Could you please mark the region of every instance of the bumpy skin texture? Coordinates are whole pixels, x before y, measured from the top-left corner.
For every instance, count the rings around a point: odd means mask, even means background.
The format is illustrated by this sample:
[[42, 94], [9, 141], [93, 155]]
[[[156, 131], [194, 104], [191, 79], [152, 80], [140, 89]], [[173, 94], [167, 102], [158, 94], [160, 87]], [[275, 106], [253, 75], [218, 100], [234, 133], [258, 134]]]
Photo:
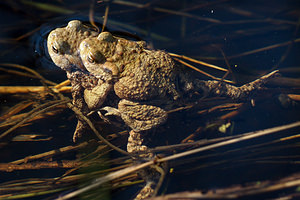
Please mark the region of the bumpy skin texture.
[[167, 113], [161, 108], [156, 106], [150, 105], [143, 105], [136, 102], [134, 102], [123, 99], [119, 102], [118, 106], [118, 110], [120, 111], [123, 121], [130, 126], [131, 129], [137, 132], [139, 131], [148, 130], [159, 125], [163, 122], [165, 122], [167, 118]]
[[97, 37], [85, 39], [80, 46], [80, 55], [86, 69], [94, 75], [99, 76], [109, 73], [113, 76], [117, 77], [117, 80], [114, 84], [114, 90], [118, 97], [122, 99], [141, 101], [149, 100], [155, 98], [162, 99], [169, 95], [172, 99], [176, 99], [180, 96], [175, 87], [176, 70], [175, 63], [167, 53], [163, 51], [159, 51], [149, 50], [145, 48], [145, 42], [140, 42], [130, 41], [125, 39], [112, 36], [109, 32], [103, 32]]
[[[85, 70], [80, 58], [79, 53], [79, 46], [82, 41], [83, 40], [90, 37], [94, 37], [98, 35], [98, 33], [92, 30], [81, 22], [77, 20], [72, 20], [74, 21], [70, 21], [66, 27], [57, 28], [49, 33], [47, 40], [48, 53], [55, 64], [66, 72], [67, 76], [71, 83], [72, 89], [73, 105], [80, 109], [84, 114], [89, 113], [89, 107], [97, 107], [100, 102], [98, 98], [95, 102], [91, 96], [103, 95], [102, 89], [106, 87], [103, 83], [103, 81], [93, 76]], [[77, 126], [74, 136], [73, 140], [75, 141], [79, 135], [83, 132], [86, 126], [79, 120]], [[90, 98], [85, 98], [84, 96], [88, 96]]]
[[50, 32], [48, 36], [47, 42], [48, 52], [51, 58], [55, 64], [64, 70], [69, 70], [70, 67], [74, 68], [75, 66], [79, 67], [83, 67], [80, 59], [79, 54], [78, 48], [82, 40], [89, 37], [93, 37], [97, 35], [97, 32], [90, 30], [87, 26], [83, 25], [80, 21], [76, 20], [72, 20], [74, 21], [70, 21], [66, 27], [58, 28]]
[[[159, 103], [168, 96], [168, 99], [177, 99], [179, 95], [175, 87], [175, 77], [174, 68], [175, 64], [168, 54], [162, 51], [153, 51], [145, 49], [145, 42], [137, 42], [115, 37], [107, 32], [102, 33], [96, 38], [97, 34], [77, 20], [69, 21], [67, 26], [53, 30], [48, 37], [47, 43], [49, 55], [55, 64], [67, 72], [67, 76], [72, 85], [73, 104], [77, 107], [85, 114], [92, 110], [99, 109], [105, 100], [110, 91], [114, 91], [117, 96], [125, 101], [120, 101], [118, 108], [121, 117], [127, 125], [136, 131], [142, 131], [150, 129], [166, 121], [167, 115], [163, 109], [154, 105], [138, 104], [142, 101], [149, 101], [154, 99]], [[79, 120], [79, 122], [74, 135], [74, 139], [83, 132], [84, 126]], [[81, 56], [80, 60], [79, 52]]]
[[[117, 37], [107, 32], [100, 33], [97, 37], [95, 32], [90, 30], [79, 21], [75, 20], [70, 22], [66, 27], [56, 29], [49, 34], [48, 41], [48, 47], [49, 53], [54, 63], [67, 72], [68, 79], [71, 80], [73, 91], [73, 104], [79, 108], [85, 115], [89, 111], [99, 109], [109, 93], [116, 93], [115, 99], [119, 102], [118, 108], [106, 109], [108, 111], [107, 115], [111, 114], [109, 110], [114, 110], [113, 114], [117, 113], [131, 129], [136, 132], [148, 130], [165, 122], [167, 117], [167, 113], [164, 109], [167, 104], [175, 105], [177, 99], [181, 97], [180, 93], [186, 93], [192, 91], [200, 91], [204, 93], [212, 93], [218, 95], [227, 96], [234, 99], [239, 99], [246, 98], [261, 85], [275, 75], [275, 71], [248, 84], [238, 87], [233, 86], [217, 81], [213, 81], [191, 80], [188, 74], [183, 68], [175, 63], [168, 53], [160, 50], [150, 50], [146, 48], [145, 42], [141, 41], [132, 41]], [[81, 124], [76, 132], [83, 127]], [[182, 88], [177, 88], [179, 84]]]
[[[192, 79], [184, 69], [175, 63], [168, 53], [158, 50], [151, 50], [147, 49], [144, 42], [130, 41], [122, 38], [116, 37], [107, 32], [103, 32], [97, 36], [95, 32], [91, 31], [77, 20], [69, 22], [67, 27], [56, 29], [49, 34], [48, 41], [48, 47], [49, 53], [54, 63], [67, 72], [68, 79], [71, 81], [72, 87], [73, 104], [81, 110], [84, 115], [90, 111], [101, 110], [107, 110], [106, 115], [119, 115], [128, 126], [132, 129], [129, 134], [127, 147], [127, 151], [131, 153], [138, 153], [140, 157], [151, 158], [155, 155], [148, 151], [148, 147], [143, 144], [145, 137], [143, 131], [149, 130], [165, 122], [167, 118], [166, 106], [176, 105], [176, 100], [180, 98], [182, 93], [187, 93], [194, 91], [222, 96], [226, 96], [235, 99], [240, 99], [247, 98], [252, 92], [256, 90], [264, 83], [275, 75], [276, 71], [270, 73], [248, 84], [238, 87], [232, 86], [219, 81], [207, 81]], [[147, 183], [136, 199], [143, 199], [151, 196], [154, 192], [154, 186], [153, 181], [157, 175], [157, 171], [152, 170], [152, 175], [143, 175]], [[109, 93], [114, 93], [113, 97], [118, 103], [118, 108], [107, 107], [101, 108]], [[74, 134], [74, 140], [84, 131], [86, 125], [79, 120], [78, 125]]]
[[[148, 130], [165, 122], [167, 118], [166, 111], [159, 107], [152, 104], [160, 104], [165, 101], [178, 99], [180, 95], [175, 86], [175, 80], [177, 75], [175, 63], [167, 53], [163, 51], [148, 50], [145, 46], [145, 42], [139, 42], [131, 41], [121, 38], [115, 37], [107, 32], [102, 32], [98, 37], [88, 38], [82, 41], [80, 45], [80, 55], [86, 69], [93, 75], [103, 80], [105, 80], [106, 84], [111, 84], [113, 92], [121, 99], [118, 106], [119, 113], [124, 122], [135, 131], [141, 131]], [[103, 97], [98, 96], [101, 103], [110, 90], [106, 90], [107, 93], [103, 92]]]
[[79, 46], [82, 41], [83, 40], [90, 37], [94, 37], [98, 35], [97, 33], [77, 20], [72, 20], [74, 21], [70, 21], [66, 27], [58, 28], [50, 32], [47, 39], [47, 44], [48, 52], [51, 58], [56, 65], [62, 69], [67, 72], [68, 79], [71, 81], [73, 90], [78, 91], [84, 88], [91, 88], [102, 83], [99, 79], [95, 77], [90, 75], [85, 69], [80, 58]]

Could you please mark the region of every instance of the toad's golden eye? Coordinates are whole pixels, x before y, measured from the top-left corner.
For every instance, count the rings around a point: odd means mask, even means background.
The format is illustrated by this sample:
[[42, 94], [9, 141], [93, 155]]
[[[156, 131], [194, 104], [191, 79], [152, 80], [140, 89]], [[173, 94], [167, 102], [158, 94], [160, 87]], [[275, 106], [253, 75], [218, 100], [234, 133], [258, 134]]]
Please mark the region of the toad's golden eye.
[[95, 59], [93, 55], [91, 54], [90, 53], [87, 57], [88, 62], [93, 64], [94, 62], [95, 64]]
[[52, 47], [52, 51], [56, 54], [58, 54], [59, 53], [58, 48], [53, 45]]

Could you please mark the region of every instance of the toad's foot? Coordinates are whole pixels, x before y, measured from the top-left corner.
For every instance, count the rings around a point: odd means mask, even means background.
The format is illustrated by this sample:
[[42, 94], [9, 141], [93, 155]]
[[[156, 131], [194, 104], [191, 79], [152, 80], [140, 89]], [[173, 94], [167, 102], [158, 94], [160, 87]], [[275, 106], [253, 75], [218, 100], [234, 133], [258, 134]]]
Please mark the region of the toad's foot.
[[155, 196], [160, 188], [165, 177], [167, 169], [167, 167], [163, 162], [162, 164], [164, 165], [160, 166], [156, 165], [151, 166], [148, 168], [140, 171], [140, 174], [144, 179], [146, 183], [145, 185], [139, 192], [135, 198], [135, 200], [146, 199], [150, 198]]
[[121, 117], [120, 111], [116, 108], [108, 106], [102, 108], [99, 110], [104, 111], [108, 112], [104, 114], [106, 115], [104, 116], [112, 116], [110, 115], [114, 116], [118, 116]]
[[271, 79], [278, 75], [278, 70], [276, 70], [256, 80], [246, 84], [239, 87], [233, 86], [220, 81], [208, 81], [196, 80], [195, 83], [197, 84], [195, 84], [198, 89], [202, 90], [206, 93], [212, 93], [219, 96], [225, 96], [229, 97], [233, 99], [243, 99], [248, 97], [254, 92], [262, 88], [261, 87], [261, 86]]
[[[160, 167], [162, 166], [155, 165], [148, 168], [143, 169], [138, 172], [140, 176], [144, 179], [146, 184], [145, 185], [139, 192], [135, 198], [135, 200], [139, 200], [148, 198], [152, 197], [156, 195], [162, 183], [165, 176], [166, 166]], [[140, 159], [155, 159], [154, 157], [154, 153], [150, 152], [147, 146], [143, 144], [143, 140], [144, 142], [143, 136], [140, 132], [136, 132], [132, 130], [129, 134], [128, 142], [127, 147], [127, 151], [134, 154], [133, 158], [136, 162], [140, 162]]]
[[140, 200], [148, 198], [154, 195], [151, 195], [154, 193], [154, 189], [153, 188], [154, 182], [150, 181], [146, 182], [146, 185], [141, 189], [137, 195], [134, 200]]

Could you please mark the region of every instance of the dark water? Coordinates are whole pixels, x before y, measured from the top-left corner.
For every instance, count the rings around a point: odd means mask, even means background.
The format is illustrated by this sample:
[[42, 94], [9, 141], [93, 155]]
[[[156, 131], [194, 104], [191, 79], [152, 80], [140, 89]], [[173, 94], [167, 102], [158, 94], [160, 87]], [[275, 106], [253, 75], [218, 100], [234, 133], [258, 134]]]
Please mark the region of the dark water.
[[[238, 85], [252, 80], [273, 69], [279, 69], [285, 81], [273, 82], [267, 86], [274, 92], [262, 93], [263, 98], [258, 98], [254, 107], [249, 105], [246, 111], [231, 120], [233, 130], [224, 135], [213, 131], [202, 132], [196, 139], [212, 138], [238, 134], [288, 124], [299, 120], [299, 102], [291, 101], [285, 106], [277, 99], [281, 92], [299, 94], [299, 63], [300, 37], [299, 30], [300, 2], [292, 0], [258, 1], [243, 0], [195, 1], [174, 1], [129, 1], [135, 5], [122, 5], [115, 2], [110, 4], [107, 27], [109, 31], [135, 39], [146, 40], [153, 48], [197, 58], [206, 62], [227, 68], [225, 57], [235, 76], [227, 78], [236, 78]], [[174, 173], [168, 175], [162, 190], [171, 193], [183, 191], [207, 190], [258, 181], [279, 179], [295, 173], [299, 172], [299, 156], [298, 139], [276, 143], [275, 140], [299, 133], [299, 128], [282, 132], [278, 134], [245, 142], [203, 153], [193, 157], [171, 162], [169, 166], [174, 168]], [[11, 63], [20, 64], [36, 70], [46, 78], [58, 83], [66, 80], [65, 73], [53, 65], [45, 49], [45, 38], [52, 29], [65, 25], [69, 20], [78, 19], [88, 22], [91, 2], [73, 1], [42, 1], [65, 9], [59, 12], [57, 8], [51, 11], [38, 8], [31, 4], [35, 1], [1, 1], [0, 6], [0, 63]], [[17, 130], [15, 134], [26, 133], [41, 133], [54, 138], [50, 141], [38, 142], [10, 142], [3, 147], [0, 154], [1, 162], [9, 162], [42, 152], [73, 144], [71, 140], [76, 121], [71, 111], [65, 111], [54, 119], [43, 120], [28, 128]], [[169, 115], [169, 122], [159, 130], [160, 137], [154, 135], [151, 141], [153, 146], [179, 143], [196, 129], [214, 121], [220, 114], [197, 115], [197, 111], [205, 108], [199, 105], [198, 110], [177, 113]], [[33, 177], [57, 177], [62, 175], [65, 170], [41, 170], [37, 173], [24, 171], [13, 173], [0, 172], [0, 182]], [[40, 85], [39, 80], [24, 78], [0, 71], [0, 86], [25, 85]], [[0, 94], [1, 115], [10, 107], [21, 101], [24, 97], [17, 95], [6, 95]], [[103, 2], [94, 5], [94, 19], [101, 26], [106, 6]], [[112, 199], [123, 199], [124, 195], [131, 197], [140, 186], [123, 190], [118, 190]], [[200, 66], [200, 68], [221, 77], [223, 73]], [[283, 194], [276, 193], [269, 196], [260, 196], [261, 199], [278, 197]], [[75, 155], [71, 154], [69, 159], [74, 159]], [[266, 144], [255, 148], [256, 144]], [[34, 30], [33, 34], [24, 35]], [[208, 78], [199, 74], [200, 78]]]

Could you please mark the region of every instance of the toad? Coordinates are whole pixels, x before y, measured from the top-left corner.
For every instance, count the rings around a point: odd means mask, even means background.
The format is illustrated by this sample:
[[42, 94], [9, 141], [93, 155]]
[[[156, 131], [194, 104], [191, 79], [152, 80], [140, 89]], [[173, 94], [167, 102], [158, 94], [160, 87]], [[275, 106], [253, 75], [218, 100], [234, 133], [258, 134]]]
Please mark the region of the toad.
[[68, 72], [74, 71], [80, 68], [83, 69], [82, 63], [79, 56], [79, 46], [82, 41], [83, 40], [89, 37], [94, 37], [98, 35], [98, 33], [94, 31], [89, 27], [85, 25], [80, 21], [76, 20], [71, 20], [66, 27], [57, 28], [49, 33], [47, 40], [47, 44], [48, 52], [53, 62], [62, 69]]
[[[140, 154], [140, 157], [148, 158], [152, 158], [153, 154], [149, 152], [147, 146], [143, 144], [144, 140], [144, 132], [152, 129], [164, 123], [168, 118], [167, 110], [176, 107], [186, 94], [194, 92], [200, 92], [206, 94], [210, 93], [220, 96], [227, 96], [234, 99], [244, 99], [275, 75], [277, 71], [272, 72], [252, 82], [240, 87], [236, 87], [225, 83], [221, 81], [208, 81], [193, 79], [184, 67], [174, 61], [167, 52], [159, 50], [152, 50], [146, 47], [146, 43], [142, 41], [133, 41], [114, 36], [108, 32], [97, 33], [84, 25], [79, 21], [73, 20], [65, 27], [56, 29], [49, 34], [48, 39], [48, 51], [54, 63], [62, 69], [66, 71], [68, 79], [71, 81], [72, 87], [73, 104], [81, 110], [84, 115], [91, 111], [106, 111], [105, 116], [114, 115], [118, 115], [131, 130], [129, 134], [127, 146], [127, 151], [131, 153]], [[158, 178], [157, 174], [150, 177], [140, 194], [146, 193], [139, 198], [145, 198], [154, 193], [153, 185], [155, 184], [153, 180]], [[112, 92], [116, 102], [118, 102], [116, 107], [112, 105], [103, 107], [103, 103]], [[75, 140], [85, 129], [86, 125], [79, 120], [74, 136]]]
[[[91, 73], [87, 72], [84, 67], [81, 61], [79, 53], [79, 46], [82, 40], [90, 37], [94, 37], [98, 35], [97, 31], [92, 30], [90, 26], [84, 25], [81, 21], [73, 20], [68, 23], [66, 27], [57, 28], [49, 33], [47, 40], [47, 44], [48, 52], [52, 60], [57, 66], [66, 71], [68, 79], [70, 80], [72, 86], [72, 90], [73, 104], [78, 108], [86, 115], [89, 111], [84, 99], [84, 91], [90, 88], [94, 88], [98, 85], [102, 85], [102, 81], [91, 75]], [[79, 118], [76, 130], [74, 134], [73, 140], [75, 141], [78, 135], [85, 131], [85, 126]]]
[[[131, 129], [129, 140], [127, 147], [128, 152], [139, 152], [142, 150], [147, 150], [147, 146], [141, 145], [144, 137], [140, 133], [158, 126], [167, 121], [167, 110], [172, 106], [176, 106], [178, 100], [182, 99], [184, 93], [197, 92], [201, 91], [206, 94], [211, 93], [221, 96], [226, 96], [236, 99], [242, 99], [248, 96], [265, 82], [275, 75], [275, 71], [241, 87], [236, 87], [220, 81], [205, 81], [191, 78], [185, 69], [174, 61], [170, 55], [164, 51], [147, 49], [145, 41], [133, 41], [114, 36], [108, 32], [103, 32], [99, 34], [78, 20], [74, 20], [69, 22], [66, 27], [58, 28], [49, 33], [47, 43], [49, 55], [55, 64], [65, 71], [72, 85], [73, 104], [85, 114], [91, 111], [96, 111], [100, 109], [107, 111], [106, 116], [111, 115], [119, 115], [123, 120]], [[109, 93], [114, 93], [118, 104], [117, 108], [109, 107], [100, 108]], [[85, 126], [79, 119], [78, 125], [74, 134], [74, 140], [84, 132]]]
[[[107, 107], [102, 109], [109, 111], [106, 115], [116, 114], [120, 116], [124, 121], [133, 131], [129, 132], [131, 136], [141, 131], [149, 130], [165, 122], [167, 118], [167, 113], [160, 105], [179, 98], [180, 95], [175, 86], [175, 80], [177, 75], [173, 61], [167, 53], [162, 51], [154, 51], [148, 50], [145, 46], [145, 42], [139, 42], [131, 41], [121, 38], [115, 37], [111, 34], [107, 32], [102, 32], [98, 37], [88, 38], [82, 41], [80, 45], [80, 53], [81, 59], [86, 69], [94, 76], [104, 79], [106, 84], [111, 86], [106, 86], [106, 91], [102, 90], [104, 96], [99, 96], [98, 102], [102, 102], [106, 94], [113, 91], [120, 100], [118, 104], [118, 109]], [[139, 151], [142, 149], [146, 150], [144, 146], [137, 149], [138, 145], [132, 145], [129, 141], [128, 146], [128, 152]], [[86, 101], [90, 109], [94, 109], [95, 102], [90, 103]]]
[[147, 150], [146, 146], [142, 145], [143, 141], [143, 136], [140, 132], [153, 129], [166, 121], [167, 117], [166, 109], [176, 105], [176, 104], [183, 96], [183, 94], [198, 91], [202, 91], [202, 93], [213, 93], [220, 96], [227, 96], [234, 99], [242, 99], [249, 96], [251, 92], [256, 90], [266, 81], [275, 75], [276, 71], [273, 72], [241, 87], [237, 87], [218, 81], [205, 81], [196, 79], [192, 79], [187, 70], [175, 62], [167, 52], [159, 50], [151, 50], [147, 48], [145, 42], [141, 41], [132, 41], [117, 37], [108, 32], [102, 32], [96, 37], [91, 37], [84, 39], [81, 43], [79, 48], [81, 60], [87, 71], [94, 76], [102, 79], [106, 85], [101, 91], [101, 95], [91, 99], [96, 100], [96, 102], [86, 102], [91, 109], [96, 109], [95, 105], [99, 106], [104, 100], [109, 92], [114, 92], [119, 99], [118, 108], [105, 107], [101, 109], [107, 111], [106, 115], [119, 115], [123, 120], [131, 129], [127, 147], [127, 152], [136, 153]]
[[[240, 87], [231, 86], [220, 81], [205, 81], [191, 78], [188, 71], [174, 61], [170, 55], [165, 51], [148, 49], [144, 41], [132, 41], [117, 37], [108, 32], [102, 32], [96, 37], [91, 37], [83, 40], [79, 46], [80, 56], [86, 70], [94, 76], [104, 81], [98, 96], [94, 96], [95, 93], [85, 93], [86, 103], [90, 109], [100, 109], [99, 105], [103, 103], [108, 93], [114, 92], [119, 102], [117, 108], [109, 107], [100, 108], [108, 112], [104, 115], [118, 115], [131, 129], [128, 140], [127, 147], [127, 152], [137, 154], [143, 158], [153, 158], [154, 154], [148, 151], [148, 147], [144, 144], [145, 136], [144, 131], [150, 130], [160, 125], [166, 121], [168, 115], [166, 110], [172, 107], [176, 107], [185, 94], [193, 92], [211, 93], [221, 96], [228, 96], [234, 99], [242, 99], [249, 96], [252, 92], [258, 89], [264, 82], [273, 77], [277, 73], [275, 71], [252, 82]], [[153, 196], [157, 191], [159, 179], [164, 175], [157, 172], [165, 170], [150, 169], [140, 171], [141, 176], [145, 179], [146, 184], [140, 191], [135, 199], [144, 199]]]

